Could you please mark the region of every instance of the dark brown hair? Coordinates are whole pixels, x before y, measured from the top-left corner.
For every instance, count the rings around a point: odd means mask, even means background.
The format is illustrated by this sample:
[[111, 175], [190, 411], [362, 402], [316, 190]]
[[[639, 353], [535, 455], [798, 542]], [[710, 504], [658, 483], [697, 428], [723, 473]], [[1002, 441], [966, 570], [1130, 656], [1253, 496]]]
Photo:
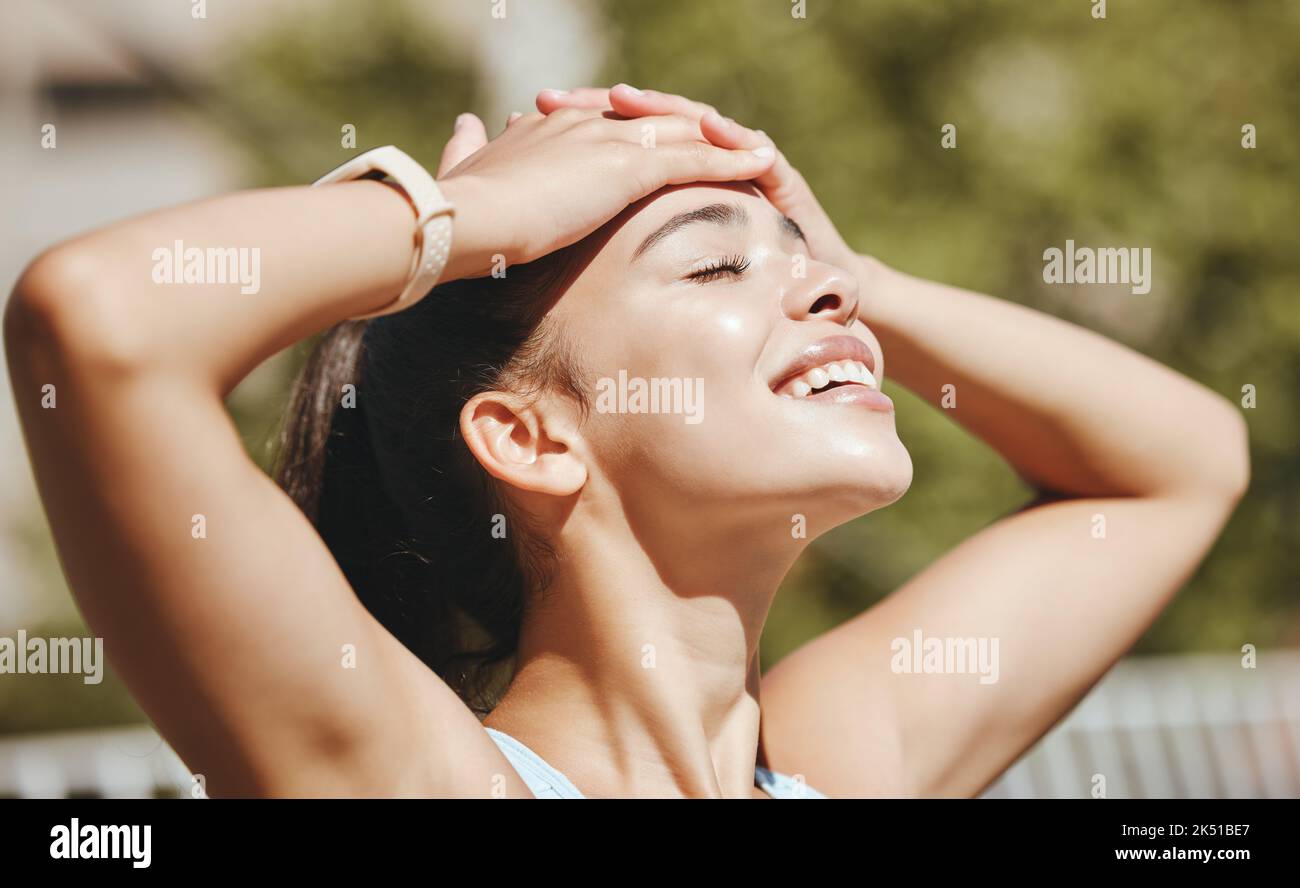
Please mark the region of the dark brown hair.
[[[458, 432], [462, 406], [478, 392], [503, 389], [530, 397], [550, 388], [568, 393], [585, 406], [586, 395], [571, 354], [544, 314], [573, 279], [579, 244], [508, 271], [504, 277], [463, 280], [439, 286], [411, 309], [372, 320], [344, 322], [323, 333], [296, 381], [283, 428], [275, 479], [313, 522], [367, 610], [479, 712], [490, 710], [514, 651], [526, 602], [545, 587], [550, 550], [529, 517], [512, 510], [496, 484], [476, 461]], [[498, 514], [506, 517], [505, 539], [491, 533]]]

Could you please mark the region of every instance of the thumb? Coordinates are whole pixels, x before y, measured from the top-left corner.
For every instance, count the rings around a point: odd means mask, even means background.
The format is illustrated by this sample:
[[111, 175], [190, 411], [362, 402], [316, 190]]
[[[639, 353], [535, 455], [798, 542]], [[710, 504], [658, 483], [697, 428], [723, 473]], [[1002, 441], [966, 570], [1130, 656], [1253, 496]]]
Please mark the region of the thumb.
[[481, 120], [473, 113], [463, 113], [457, 117], [452, 136], [445, 146], [438, 167], [436, 177], [441, 178], [487, 143], [486, 129]]

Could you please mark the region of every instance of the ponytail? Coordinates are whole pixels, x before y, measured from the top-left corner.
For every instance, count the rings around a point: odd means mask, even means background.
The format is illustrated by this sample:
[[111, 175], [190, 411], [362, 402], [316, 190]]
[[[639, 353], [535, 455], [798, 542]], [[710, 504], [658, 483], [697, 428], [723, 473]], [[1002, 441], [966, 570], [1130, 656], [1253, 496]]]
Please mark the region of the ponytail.
[[[277, 482], [312, 521], [361, 601], [374, 617], [479, 712], [488, 712], [509, 678], [505, 669], [514, 655], [526, 602], [544, 587], [551, 552], [526, 515], [516, 514], [459, 436], [459, 414], [465, 402], [477, 392], [505, 387], [532, 391], [556, 385], [584, 402], [585, 393], [566, 351], [544, 325], [545, 312], [562, 291], [573, 265], [572, 248], [510, 270], [508, 279], [483, 278], [443, 285], [407, 311], [371, 320], [342, 322], [321, 336], [295, 383], [282, 432], [275, 472]], [[491, 533], [507, 515], [507, 539]]]

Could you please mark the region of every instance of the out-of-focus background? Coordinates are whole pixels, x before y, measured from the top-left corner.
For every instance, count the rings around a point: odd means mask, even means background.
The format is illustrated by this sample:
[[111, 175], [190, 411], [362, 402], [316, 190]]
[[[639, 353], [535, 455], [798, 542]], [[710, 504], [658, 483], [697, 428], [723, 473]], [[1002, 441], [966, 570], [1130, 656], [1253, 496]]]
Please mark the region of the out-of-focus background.
[[[363, 3], [286, 0], [7, 0], [0, 8], [0, 289], [7, 293], [28, 260], [50, 243], [126, 215], [239, 187], [302, 183], [367, 147], [392, 143], [433, 164], [457, 112], [477, 111], [495, 134], [511, 110], [530, 110], [538, 88], [622, 82], [687, 94], [768, 132], [809, 180], [851, 244], [909, 272], [1000, 295], [1088, 326], [1157, 358], [1235, 401], [1253, 385], [1257, 406], [1244, 409], [1252, 440], [1253, 486], [1208, 561], [1130, 656], [1069, 720], [991, 790], [991, 795], [1087, 795], [1092, 773], [1109, 774], [1109, 795], [1300, 796], [1300, 462], [1300, 235], [1300, 4], [1283, 0], [1110, 2], [1102, 20], [1091, 1], [780, 0], [373, 0]], [[992, 452], [912, 396], [896, 391], [900, 431], [915, 460], [915, 484], [901, 503], [820, 539], [789, 579], [762, 642], [767, 663], [879, 599], [967, 535], [1023, 503], [1028, 492]], [[0, 676], [0, 795], [188, 793], [185, 776], [111, 672], [102, 685], [86, 686], [78, 675]], [[58, 567], [5, 385], [0, 423], [0, 635], [87, 635]], [[1150, 294], [1134, 296], [1127, 286], [1045, 286], [1042, 251], [1070, 239], [1087, 246], [1151, 246], [1155, 268]], [[251, 451], [264, 461], [300, 348], [263, 365], [229, 402]], [[1241, 668], [1244, 645], [1258, 652], [1258, 669]], [[940, 147], [944, 125], [956, 126], [956, 148]], [[1253, 125], [1258, 147], [1243, 148], [1243, 126]], [[355, 126], [355, 147], [343, 147], [346, 125]]]

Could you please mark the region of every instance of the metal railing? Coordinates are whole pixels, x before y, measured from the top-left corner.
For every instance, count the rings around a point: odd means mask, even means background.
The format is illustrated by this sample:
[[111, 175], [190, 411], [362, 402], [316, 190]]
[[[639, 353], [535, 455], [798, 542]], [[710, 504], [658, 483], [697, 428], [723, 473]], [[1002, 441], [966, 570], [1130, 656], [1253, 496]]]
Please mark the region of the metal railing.
[[1300, 650], [1261, 653], [1256, 668], [1245, 669], [1239, 657], [1206, 655], [1132, 658], [1117, 665], [1071, 714], [1002, 776], [984, 796], [995, 798], [1087, 798], [1102, 794], [1109, 798], [1300, 798]]
[[141, 726], [0, 737], [0, 797], [41, 798], [98, 797], [105, 798], [189, 797], [193, 783], [190, 773], [173, 751], [151, 727]]

